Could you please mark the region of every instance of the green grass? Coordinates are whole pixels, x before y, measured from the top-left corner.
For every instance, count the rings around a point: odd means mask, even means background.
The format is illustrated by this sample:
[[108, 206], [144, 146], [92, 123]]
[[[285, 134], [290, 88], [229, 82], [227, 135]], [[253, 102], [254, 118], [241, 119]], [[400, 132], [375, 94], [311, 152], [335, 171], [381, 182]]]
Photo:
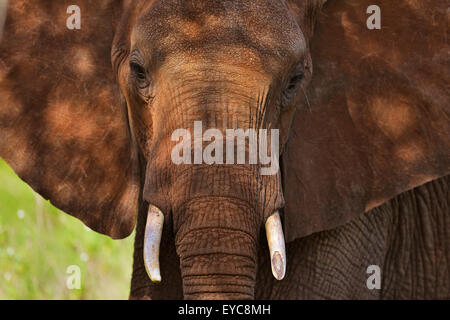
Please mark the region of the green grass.
[[[132, 262], [133, 235], [124, 240], [113, 240], [106, 236], [97, 233], [84, 226], [82, 222], [58, 210], [34, 192], [27, 184], [20, 180], [8, 165], [0, 157], [0, 299], [128, 299]], [[71, 275], [66, 272], [69, 265], [78, 265], [81, 271], [81, 289], [68, 289], [67, 282]]]

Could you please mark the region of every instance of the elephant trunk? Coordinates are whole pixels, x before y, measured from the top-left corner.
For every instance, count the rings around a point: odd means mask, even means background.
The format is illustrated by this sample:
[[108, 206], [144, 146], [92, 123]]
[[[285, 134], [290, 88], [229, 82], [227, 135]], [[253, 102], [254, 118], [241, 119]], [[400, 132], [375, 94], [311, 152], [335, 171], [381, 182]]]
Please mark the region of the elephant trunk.
[[256, 213], [246, 203], [236, 199], [206, 199], [196, 199], [186, 204], [182, 215], [184, 219], [176, 236], [176, 245], [180, 261], [185, 299], [253, 299], [256, 275], [257, 245], [257, 224], [254, 218]]

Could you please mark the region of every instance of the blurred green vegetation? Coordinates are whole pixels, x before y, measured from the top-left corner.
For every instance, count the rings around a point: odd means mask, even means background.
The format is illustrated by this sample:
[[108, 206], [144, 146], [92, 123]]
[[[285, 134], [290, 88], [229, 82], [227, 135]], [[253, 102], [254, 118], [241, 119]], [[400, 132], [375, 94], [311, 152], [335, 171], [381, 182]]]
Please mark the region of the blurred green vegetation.
[[[134, 234], [124, 240], [114, 240], [93, 231], [84, 226], [82, 222], [58, 210], [38, 195], [12, 171], [10, 167], [0, 157], [0, 299], [128, 299], [131, 275], [133, 242]], [[81, 289], [68, 289], [67, 282], [72, 274], [66, 272], [69, 265], [78, 265], [81, 271]]]

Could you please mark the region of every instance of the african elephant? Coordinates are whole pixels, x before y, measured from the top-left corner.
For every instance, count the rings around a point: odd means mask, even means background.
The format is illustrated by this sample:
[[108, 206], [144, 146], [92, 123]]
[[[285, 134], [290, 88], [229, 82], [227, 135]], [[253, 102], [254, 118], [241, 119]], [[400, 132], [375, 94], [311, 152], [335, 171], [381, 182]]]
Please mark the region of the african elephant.
[[[74, 1], [10, 0], [0, 51], [0, 154], [33, 189], [62, 210], [82, 220], [89, 228], [118, 239], [130, 235], [137, 221], [133, 271], [130, 299], [331, 299], [450, 298], [450, 232], [449, 189], [450, 153], [448, 45], [446, 36], [447, 2], [440, 0], [425, 4], [419, 1], [317, 0], [124, 0]], [[262, 163], [174, 163], [171, 154], [181, 138], [173, 140], [173, 132], [181, 128], [190, 134], [197, 120], [206, 129], [277, 130], [279, 151], [270, 153], [279, 166], [274, 174], [261, 175]], [[368, 7], [376, 3], [381, 11], [381, 29], [367, 28]], [[379, 266], [382, 287], [368, 288], [369, 266]], [[79, 6], [80, 26], [68, 29], [69, 5]], [[252, 150], [245, 145], [245, 156], [249, 158]]]

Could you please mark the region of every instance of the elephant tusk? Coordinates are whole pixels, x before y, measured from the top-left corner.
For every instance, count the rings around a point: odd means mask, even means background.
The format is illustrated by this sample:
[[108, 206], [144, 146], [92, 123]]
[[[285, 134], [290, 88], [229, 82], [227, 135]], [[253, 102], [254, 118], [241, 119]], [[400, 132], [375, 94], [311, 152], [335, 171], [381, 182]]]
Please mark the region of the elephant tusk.
[[270, 253], [272, 272], [274, 276], [277, 280], [281, 280], [284, 278], [286, 269], [286, 256], [285, 243], [283, 231], [279, 213], [276, 210], [267, 220], [265, 224], [266, 234], [267, 239], [269, 247]]
[[147, 273], [150, 278], [152, 282], [160, 282], [161, 278], [159, 261], [159, 257], [160, 245], [164, 221], [164, 216], [162, 212], [156, 207], [152, 205], [149, 205], [144, 240], [144, 262]]

